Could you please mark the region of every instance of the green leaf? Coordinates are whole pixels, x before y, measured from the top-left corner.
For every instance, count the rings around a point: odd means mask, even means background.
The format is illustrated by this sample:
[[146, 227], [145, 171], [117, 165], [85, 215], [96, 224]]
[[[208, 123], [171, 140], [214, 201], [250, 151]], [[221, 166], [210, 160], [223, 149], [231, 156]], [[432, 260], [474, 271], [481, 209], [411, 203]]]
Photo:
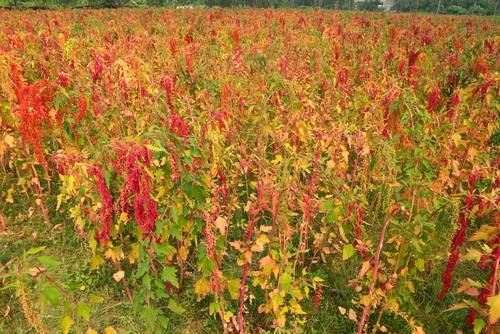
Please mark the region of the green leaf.
[[175, 267], [165, 266], [162, 271], [161, 276], [162, 281], [171, 283], [171, 284], [177, 288], [179, 288], [179, 285], [178, 280], [176, 275], [176, 271], [177, 271]]
[[232, 280], [228, 280], [228, 288], [230, 295], [233, 300], [237, 300], [239, 297], [241, 283], [240, 279], [230, 279]]
[[73, 140], [75, 139], [74, 136], [70, 123], [68, 121], [64, 121], [63, 124], [64, 129], [67, 135]]
[[335, 220], [335, 213], [333, 211], [329, 211], [326, 215], [325, 220], [325, 222], [329, 224], [334, 222]]
[[482, 330], [486, 325], [485, 321], [482, 319], [476, 319], [474, 322], [474, 334], [480, 334]]
[[221, 310], [221, 303], [219, 301], [215, 301], [209, 304], [209, 314], [212, 315]]
[[25, 254], [26, 255], [33, 255], [38, 253], [46, 248], [46, 246], [41, 246], [39, 247], [31, 248], [26, 251]]
[[198, 263], [198, 267], [200, 271], [201, 270], [203, 274], [207, 274], [211, 273], [216, 270], [216, 265], [215, 261], [214, 261], [207, 256], [203, 257]]
[[170, 234], [176, 238], [176, 239], [181, 241], [182, 239], [182, 228], [181, 224], [177, 223], [175, 223], [170, 226]]
[[293, 280], [291, 276], [287, 273], [285, 273], [280, 276], [279, 281], [280, 286], [285, 290], [287, 290], [290, 288], [292, 280]]
[[97, 304], [99, 304], [103, 302], [104, 300], [105, 299], [101, 296], [95, 294], [91, 294], [90, 293], [89, 298], [90, 303]]
[[64, 334], [68, 334], [69, 330], [70, 330], [74, 323], [74, 321], [70, 316], [66, 315], [60, 321], [60, 327], [63, 333]]
[[108, 188], [112, 188], [111, 187], [112, 174], [107, 170], [105, 170], [104, 173], [104, 177], [106, 185]]
[[36, 258], [40, 264], [48, 268], [48, 269], [52, 269], [60, 265], [62, 263], [50, 256], [40, 256]]
[[149, 267], [150, 269], [149, 262], [145, 262], [141, 264], [140, 264], [137, 271], [136, 270], [135, 276], [138, 278], [142, 277], [147, 271], [148, 273]]
[[423, 272], [425, 269], [425, 262], [422, 258], [418, 258], [415, 263], [416, 268], [420, 271]]
[[152, 279], [150, 275], [148, 274], [144, 276], [143, 275], [142, 282], [143, 280], [143, 284], [146, 289], [147, 290], [151, 290], [151, 283]]
[[198, 248], [197, 257], [198, 262], [200, 262], [205, 258], [207, 253], [206, 252], [206, 248], [204, 244], [202, 243], [201, 243]]
[[182, 184], [182, 187], [185, 193], [189, 198], [194, 198], [197, 202], [201, 202], [205, 199], [206, 195], [205, 190], [203, 187], [197, 185], [193, 185], [192, 183], [187, 182]]
[[169, 319], [166, 317], [162, 315], [159, 315], [157, 319], [158, 322], [163, 329], [169, 329]]
[[158, 315], [158, 311], [155, 309], [151, 307], [144, 307], [142, 311], [140, 313], [142, 319], [150, 326], [154, 324], [156, 320]]
[[[89, 239], [89, 246], [92, 251], [92, 252], [95, 256], [95, 252], [97, 247], [97, 242], [95, 238], [91, 237]], [[92, 233], [91, 235], [93, 235]]]
[[321, 204], [320, 208], [320, 212], [324, 213], [328, 212], [332, 209], [334, 204], [334, 200], [327, 200], [322, 203]]
[[[157, 299], [168, 299], [168, 297], [169, 297], [164, 288], [162, 288], [158, 287], [155, 291], [156, 291], [156, 295]], [[158, 282], [157, 280], [156, 282]]]
[[351, 244], [345, 244], [343, 247], [342, 255], [342, 259], [345, 260], [346, 260], [353, 256], [355, 252], [355, 249], [353, 245]]
[[185, 312], [185, 309], [180, 305], [173, 299], [170, 299], [167, 307], [173, 312], [179, 314], [181, 314]]
[[77, 306], [77, 314], [83, 318], [84, 320], [89, 321], [90, 317], [90, 313], [92, 312], [92, 308], [88, 305], [83, 303], [79, 303]]
[[369, 170], [372, 171], [373, 171], [374, 168], [376, 163], [376, 155], [373, 155], [371, 161], [370, 160]]
[[176, 206], [172, 206], [171, 209], [171, 213], [173, 222], [176, 224], [178, 224], [179, 221], [178, 210]]
[[172, 246], [166, 242], [162, 244], [153, 244], [153, 249], [154, 249], [156, 254], [160, 257], [163, 257], [177, 253], [175, 247]]
[[55, 306], [59, 305], [60, 301], [60, 293], [58, 289], [54, 286], [50, 285], [43, 290], [42, 295], [54, 306]]

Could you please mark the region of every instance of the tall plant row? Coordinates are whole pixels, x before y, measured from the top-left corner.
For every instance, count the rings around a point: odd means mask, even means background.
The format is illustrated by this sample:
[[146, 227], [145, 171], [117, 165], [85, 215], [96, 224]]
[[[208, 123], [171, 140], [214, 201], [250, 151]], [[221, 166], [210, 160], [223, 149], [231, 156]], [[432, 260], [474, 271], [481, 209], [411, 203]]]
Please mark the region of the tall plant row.
[[[499, 317], [498, 270], [499, 259], [498, 172], [498, 79], [499, 25], [491, 18], [274, 10], [116, 10], [53, 11], [41, 13], [0, 11], [0, 159], [5, 175], [16, 180], [3, 195], [6, 206], [15, 201], [34, 200], [46, 224], [51, 224], [51, 215], [64, 215], [88, 246], [88, 265], [95, 271], [112, 268], [113, 278], [121, 284], [131, 302], [139, 308], [148, 326], [160, 330], [167, 312], [183, 312], [175, 296], [192, 293], [220, 323], [220, 332], [252, 333], [270, 328], [299, 333], [325, 303], [337, 305], [340, 313], [350, 318], [358, 333], [382, 331], [384, 313], [402, 318], [416, 334], [426, 331], [414, 300], [417, 289], [430, 273], [440, 271], [442, 291], [432, 296], [437, 304], [450, 295], [463, 300], [452, 309], [468, 308], [467, 325], [490, 334]], [[351, 305], [337, 304], [337, 288], [332, 283], [337, 276], [346, 277], [341, 288], [354, 293]], [[49, 194], [57, 197], [56, 209], [46, 205]]]

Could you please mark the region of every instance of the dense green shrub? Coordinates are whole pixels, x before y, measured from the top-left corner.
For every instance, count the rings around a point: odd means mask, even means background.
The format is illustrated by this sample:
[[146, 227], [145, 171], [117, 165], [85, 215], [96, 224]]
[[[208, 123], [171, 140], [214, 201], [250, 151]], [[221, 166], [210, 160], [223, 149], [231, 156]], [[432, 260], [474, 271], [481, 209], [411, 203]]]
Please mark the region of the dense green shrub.
[[468, 11], [464, 8], [460, 6], [453, 5], [446, 8], [446, 13], [450, 14], [459, 15], [465, 15], [467, 12]]

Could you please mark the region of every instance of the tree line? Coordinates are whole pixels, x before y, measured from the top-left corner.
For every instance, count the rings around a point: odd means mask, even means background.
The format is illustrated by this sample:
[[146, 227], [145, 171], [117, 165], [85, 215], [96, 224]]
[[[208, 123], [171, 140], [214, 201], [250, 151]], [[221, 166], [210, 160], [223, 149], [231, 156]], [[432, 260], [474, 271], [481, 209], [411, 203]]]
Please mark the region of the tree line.
[[499, 0], [396, 0], [393, 9], [397, 11], [433, 12], [463, 15], [463, 14], [484, 15], [496, 15], [498, 7]]
[[[359, 10], [380, 11], [384, 9], [380, 0], [261, 0], [0, 0], [4, 7], [21, 8], [25, 7], [36, 8], [86, 7], [97, 8], [126, 7], [174, 7], [183, 6], [206, 7], [248, 7], [271, 8], [294, 8], [311, 7], [342, 10]], [[466, 14], [481, 15], [497, 15], [499, 0], [394, 0], [391, 10], [399, 12], [431, 12], [462, 15]]]

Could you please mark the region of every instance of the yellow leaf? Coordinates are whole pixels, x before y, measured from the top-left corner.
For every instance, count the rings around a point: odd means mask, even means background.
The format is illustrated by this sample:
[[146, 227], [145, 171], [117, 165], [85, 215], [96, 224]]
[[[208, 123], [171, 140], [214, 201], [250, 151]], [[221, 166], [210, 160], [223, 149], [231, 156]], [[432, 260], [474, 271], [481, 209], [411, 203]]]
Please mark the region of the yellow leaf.
[[482, 225], [479, 230], [475, 232], [469, 240], [472, 241], [484, 240], [487, 241], [495, 237], [496, 237], [499, 232], [500, 228], [494, 227], [495, 226]]
[[371, 303], [371, 299], [369, 295], [363, 295], [360, 299], [360, 303], [365, 306], [370, 305]]
[[60, 194], [58, 195], [57, 196], [57, 200], [56, 211], [58, 211], [62, 203], [64, 198], [63, 195], [64, 194]]
[[104, 264], [104, 260], [101, 256], [97, 255], [96, 255], [92, 257], [91, 262], [91, 269], [96, 269], [100, 267], [100, 266]]
[[490, 297], [487, 299], [487, 303], [490, 307], [489, 314], [489, 323], [492, 324], [496, 323], [500, 317], [500, 294], [495, 295], [497, 296]]
[[291, 300], [293, 301], [290, 301], [290, 311], [295, 314], [301, 315], [306, 314], [303, 310], [300, 304], [299, 304], [295, 301]]
[[224, 313], [224, 320], [225, 322], [229, 322], [231, 318], [234, 314], [230, 311], [228, 311]]
[[166, 152], [166, 150], [164, 148], [155, 146], [154, 145], [146, 144], [145, 146], [150, 150], [156, 152]]
[[387, 305], [389, 309], [395, 313], [397, 313], [399, 309], [399, 305], [396, 298], [389, 298], [387, 301]]
[[195, 283], [194, 288], [195, 292], [198, 297], [204, 296], [210, 292], [210, 284], [208, 280], [204, 278], [201, 278]]
[[418, 326], [416, 326], [414, 332], [413, 330], [413, 334], [425, 334], [425, 332], [423, 328], [424, 327]]
[[178, 250], [178, 255], [181, 261], [186, 261], [188, 256], [188, 251], [186, 247], [185, 246], [181, 246]]
[[14, 190], [15, 189], [11, 188], [7, 190], [7, 194], [6, 201], [7, 202], [11, 204], [15, 202], [14, 201], [12, 194], [13, 196]]
[[341, 154], [343, 158], [345, 163], [349, 163], [349, 153], [345, 146], [343, 145], [340, 146], [342, 152]]
[[60, 327], [63, 333], [63, 334], [67, 334], [73, 325], [74, 323], [74, 321], [70, 316], [66, 315], [60, 321]]
[[275, 320], [277, 328], [278, 327], [283, 327], [285, 325], [286, 321], [286, 316], [282, 314], [281, 314], [277, 316]]
[[264, 275], [269, 276], [272, 271], [274, 271], [274, 270], [276, 266], [276, 262], [268, 255], [269, 256], [264, 257], [259, 260], [260, 267], [263, 271]]
[[475, 159], [475, 158], [479, 153], [474, 147], [470, 147], [467, 153], [468, 155], [468, 160], [471, 161]]
[[131, 264], [135, 263], [136, 261], [139, 257], [140, 244], [138, 243], [134, 243], [132, 244], [131, 245], [131, 249], [128, 255], [128, 259]]
[[456, 147], [463, 145], [465, 146], [466, 142], [464, 141], [459, 133], [455, 133], [452, 137], [454, 143]]
[[472, 248], [470, 249], [467, 250], [467, 251], [462, 258], [464, 259], [462, 260], [471, 260], [475, 262], [479, 262], [482, 255], [482, 254], [479, 250]]
[[252, 246], [251, 249], [254, 252], [262, 252], [264, 249], [264, 245], [270, 242], [269, 241], [268, 237], [264, 234], [261, 234], [257, 239], [255, 243], [256, 244]]
[[15, 142], [15, 138], [13, 136], [9, 135], [5, 135], [4, 140], [4, 141], [8, 146], [12, 148], [13, 146], [14, 148]]
[[98, 332], [92, 328], [89, 327], [86, 332], [86, 334], [98, 334]]
[[345, 315], [347, 310], [344, 308], [340, 306], [338, 306], [338, 308], [339, 312], [343, 315]]
[[105, 328], [104, 331], [105, 334], [118, 334], [116, 330], [113, 327], [109, 326]]
[[233, 300], [237, 300], [239, 297], [239, 291], [241, 284], [241, 283], [240, 279], [230, 279], [232, 280], [228, 280], [228, 288], [230, 295]]
[[[252, 252], [256, 252], [258, 253], [263, 251], [264, 249], [262, 244], [255, 244], [251, 246], [251, 250]], [[249, 263], [251, 261], [251, 257], [250, 259]]]
[[276, 155], [275, 159], [271, 161], [272, 164], [277, 165], [282, 161], [283, 161], [283, 159], [282, 155], [278, 154], [279, 155]]
[[125, 212], [121, 212], [119, 219], [120, 222], [124, 222], [128, 221], [128, 214]]
[[112, 260], [114, 262], [124, 259], [125, 256], [122, 250], [121, 251], [121, 247], [112, 247], [114, 248], [109, 248], [104, 254], [105, 257]]
[[350, 241], [347, 238], [344, 230], [342, 224], [338, 224], [338, 228], [339, 228], [340, 235], [343, 241], [345, 241], [347, 243]]

